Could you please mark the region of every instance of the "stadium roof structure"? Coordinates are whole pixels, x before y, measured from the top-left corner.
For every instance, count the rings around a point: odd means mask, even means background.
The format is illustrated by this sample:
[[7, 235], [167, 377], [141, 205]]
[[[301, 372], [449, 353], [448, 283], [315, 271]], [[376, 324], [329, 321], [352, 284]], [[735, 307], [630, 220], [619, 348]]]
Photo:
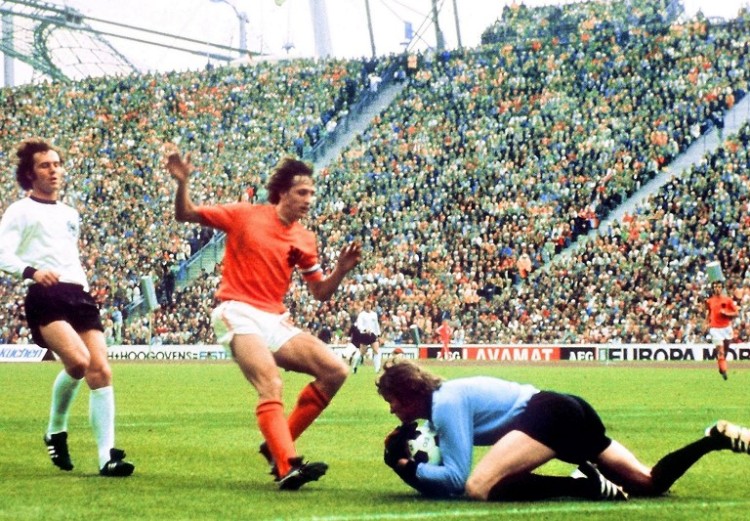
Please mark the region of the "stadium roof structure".
[[0, 15], [2, 23], [2, 35], [0, 39], [0, 51], [7, 57], [17, 59], [29, 65], [33, 70], [32, 82], [48, 79], [62, 81], [78, 80], [88, 77], [127, 74], [140, 71], [111, 44], [108, 38], [122, 39], [203, 56], [219, 61], [230, 62], [245, 54], [254, 54], [241, 49], [136, 27], [116, 22], [86, 16], [74, 8], [49, 2], [30, 0], [0, 0]]

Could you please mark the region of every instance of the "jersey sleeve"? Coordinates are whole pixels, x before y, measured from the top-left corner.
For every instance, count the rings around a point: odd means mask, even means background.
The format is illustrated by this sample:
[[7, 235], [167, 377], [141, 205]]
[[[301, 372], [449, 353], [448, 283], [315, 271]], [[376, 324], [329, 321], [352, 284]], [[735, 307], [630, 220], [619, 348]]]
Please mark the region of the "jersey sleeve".
[[196, 210], [207, 225], [213, 228], [219, 229], [226, 232], [231, 229], [237, 218], [236, 213], [236, 208], [237, 204], [229, 204], [227, 205], [205, 206], [198, 206]]
[[22, 240], [20, 216], [15, 212], [13, 207], [9, 207], [0, 220], [0, 269], [7, 273], [16, 276], [21, 276], [27, 264], [17, 256], [16, 252]]
[[442, 403], [439, 407], [434, 408], [432, 422], [438, 432], [440, 449], [442, 458], [442, 464], [436, 465], [425, 463], [418, 464], [416, 476], [422, 482], [436, 495], [445, 496], [455, 496], [464, 494], [465, 484], [470, 474], [473, 454], [473, 437], [471, 411], [458, 400], [451, 399]]
[[304, 229], [304, 237], [303, 241], [305, 246], [300, 252], [299, 257], [296, 264], [302, 277], [305, 281], [314, 282], [322, 280], [324, 277], [323, 271], [317, 251], [317, 242], [313, 233]]

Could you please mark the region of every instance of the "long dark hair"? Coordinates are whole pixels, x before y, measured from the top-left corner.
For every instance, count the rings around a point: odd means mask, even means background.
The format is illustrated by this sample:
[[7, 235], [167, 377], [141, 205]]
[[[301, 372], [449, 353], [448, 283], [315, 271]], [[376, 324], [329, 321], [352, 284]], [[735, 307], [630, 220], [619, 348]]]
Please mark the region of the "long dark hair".
[[376, 383], [378, 393], [387, 400], [394, 397], [400, 401], [410, 401], [428, 399], [442, 384], [444, 379], [423, 369], [413, 362], [404, 358], [394, 358], [386, 361], [381, 374]]
[[294, 177], [300, 175], [312, 177], [313, 173], [313, 168], [303, 161], [288, 157], [282, 160], [276, 167], [273, 173], [268, 180], [266, 187], [268, 191], [268, 199], [270, 203], [277, 204], [280, 200], [280, 194], [289, 190], [293, 185]]

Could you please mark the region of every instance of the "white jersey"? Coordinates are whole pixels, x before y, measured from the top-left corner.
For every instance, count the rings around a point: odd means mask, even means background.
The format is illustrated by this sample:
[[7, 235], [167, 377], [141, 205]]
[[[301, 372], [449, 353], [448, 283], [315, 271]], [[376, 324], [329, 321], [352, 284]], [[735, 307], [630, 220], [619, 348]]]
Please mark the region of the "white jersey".
[[61, 202], [47, 202], [28, 197], [10, 204], [0, 220], [0, 269], [13, 275], [21, 277], [26, 267], [51, 270], [60, 274], [60, 282], [80, 284], [88, 292], [88, 285], [85, 272], [81, 264], [78, 243], [80, 231], [80, 217], [75, 209]]
[[374, 310], [368, 311], [363, 310], [359, 314], [356, 320], [355, 325], [360, 332], [365, 333], [372, 333], [380, 337], [381, 332], [378, 320], [377, 314]]

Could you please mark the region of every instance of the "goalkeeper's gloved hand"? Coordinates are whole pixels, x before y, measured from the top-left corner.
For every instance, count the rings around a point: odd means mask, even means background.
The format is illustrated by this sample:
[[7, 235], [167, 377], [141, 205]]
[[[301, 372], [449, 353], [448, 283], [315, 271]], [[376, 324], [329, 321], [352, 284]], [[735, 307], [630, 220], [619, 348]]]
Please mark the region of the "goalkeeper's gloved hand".
[[[385, 438], [384, 461], [403, 481], [411, 487], [424, 494], [429, 495], [429, 492], [423, 483], [420, 482], [416, 476], [418, 462], [413, 459], [409, 451], [408, 441], [416, 437], [417, 422], [413, 422], [408, 424], [402, 424], [395, 429]], [[407, 461], [404, 463], [398, 463], [403, 460]]]
[[390, 467], [395, 470], [398, 465], [398, 461], [402, 459], [411, 459], [411, 455], [408, 448], [408, 441], [414, 438], [417, 426], [416, 421], [408, 424], [403, 424], [397, 427], [385, 438], [384, 445], [384, 462]]

